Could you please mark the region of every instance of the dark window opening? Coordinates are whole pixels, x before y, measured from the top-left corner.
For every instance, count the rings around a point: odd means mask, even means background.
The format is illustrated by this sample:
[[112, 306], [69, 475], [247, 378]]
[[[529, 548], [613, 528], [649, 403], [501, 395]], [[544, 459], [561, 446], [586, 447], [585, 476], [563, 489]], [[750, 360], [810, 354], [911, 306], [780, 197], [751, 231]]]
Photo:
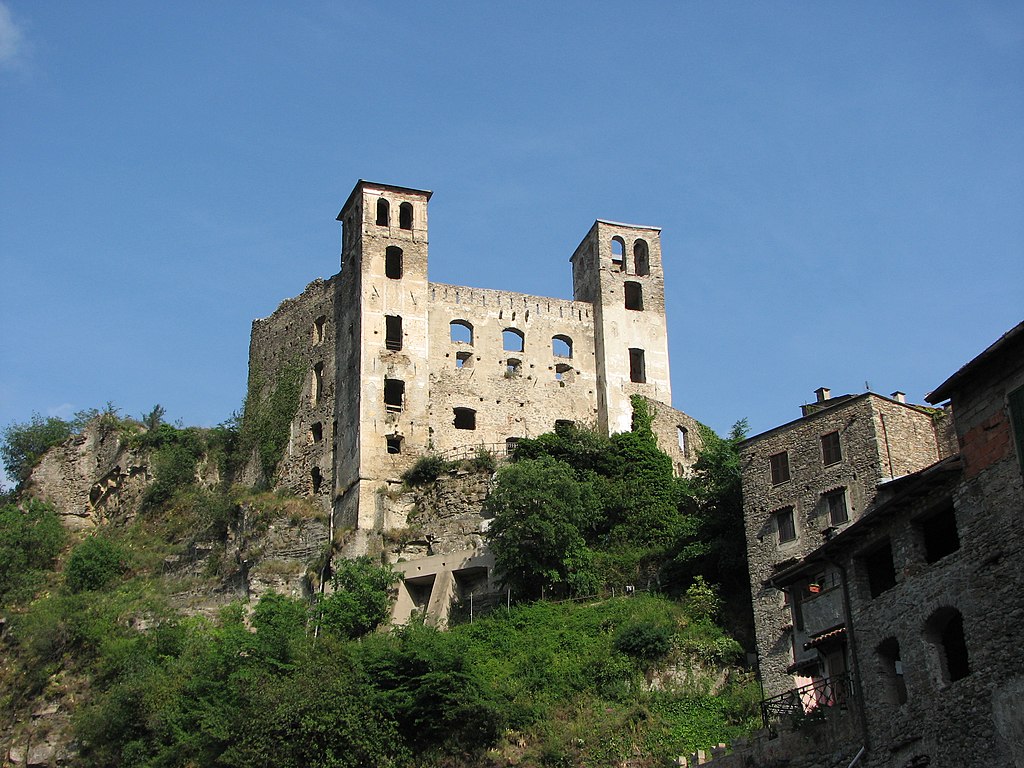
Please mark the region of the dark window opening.
[[769, 456], [771, 475], [771, 481], [772, 485], [778, 485], [790, 480], [790, 470], [788, 456], [788, 452], [783, 451]]
[[524, 335], [520, 330], [509, 328], [503, 331], [503, 350], [513, 352], [522, 352], [524, 349]]
[[562, 335], [557, 335], [552, 338], [552, 350], [553, 356], [563, 358], [572, 358], [572, 338]]
[[505, 441], [506, 451], [506, 455], [510, 457], [514, 456], [517, 447], [520, 439], [519, 437], [508, 437]]
[[635, 241], [633, 249], [634, 257], [634, 273], [639, 276], [644, 276], [649, 274], [649, 251], [647, 242], [641, 239]]
[[323, 378], [324, 364], [320, 362], [314, 365], [312, 373], [311, 390], [310, 395], [311, 405], [316, 406], [322, 394], [323, 384]]
[[566, 382], [571, 382], [573, 379], [573, 373], [574, 371], [572, 367], [566, 364], [557, 364], [555, 367], [555, 379], [560, 382], [563, 387]]
[[830, 524], [836, 526], [848, 522], [849, 518], [845, 489], [841, 489], [836, 491], [831, 492], [824, 497], [829, 514]]
[[323, 439], [323, 426], [321, 422], [316, 422], [311, 425], [310, 432], [310, 437], [312, 442], [317, 443]]
[[556, 434], [562, 434], [572, 430], [575, 426], [575, 422], [572, 420], [560, 419], [555, 421], [554, 426], [554, 430]]
[[462, 320], [455, 320], [450, 322], [450, 341], [453, 343], [462, 343], [473, 344], [473, 326], [469, 322]]
[[386, 437], [386, 449], [388, 454], [400, 454], [402, 451], [402, 446], [403, 438], [398, 435], [390, 435]]
[[402, 349], [403, 345], [403, 326], [401, 316], [386, 315], [385, 318], [385, 346], [387, 350], [397, 351]]
[[792, 507], [787, 507], [775, 513], [776, 524], [778, 532], [778, 540], [780, 544], [795, 540], [796, 538], [794, 511]]
[[456, 353], [456, 369], [471, 368], [473, 361], [472, 353], [463, 351]]
[[896, 585], [896, 575], [890, 542], [886, 540], [882, 545], [861, 557], [861, 562], [867, 577], [870, 596], [875, 598]]
[[953, 505], [949, 504], [940, 511], [919, 522], [925, 546], [925, 554], [927, 563], [933, 563], [954, 552], [960, 548], [960, 543], [957, 524]]
[[646, 376], [644, 354], [644, 350], [635, 348], [629, 348], [630, 381], [636, 383], [646, 383]]
[[513, 358], [509, 358], [506, 362], [506, 369], [505, 374], [506, 378], [521, 377], [522, 369], [522, 363], [520, 360]]
[[642, 290], [640, 283], [632, 281], [627, 281], [624, 285], [625, 308], [629, 310], [640, 311], [644, 309]]
[[314, 345], [320, 345], [324, 340], [326, 320], [326, 316], [320, 316], [314, 320], [312, 331]]
[[946, 670], [950, 683], [959, 680], [967, 676], [970, 672], [967, 648], [964, 634], [962, 616], [956, 612], [949, 620], [941, 632], [941, 640], [944, 658], [946, 665]]
[[311, 469], [311, 474], [312, 490], [314, 494], [319, 493], [321, 488], [323, 479], [321, 471], [318, 466]]
[[468, 408], [454, 408], [454, 425], [456, 429], [465, 430], [476, 430], [476, 414], [475, 410]]
[[838, 430], [821, 436], [821, 447], [824, 465], [826, 466], [837, 463], [842, 460], [842, 456], [839, 433]]
[[403, 253], [402, 249], [396, 246], [390, 246], [386, 248], [385, 257], [385, 274], [388, 279], [400, 279], [403, 275]]
[[385, 407], [388, 412], [398, 412], [402, 411], [404, 398], [405, 384], [403, 380], [385, 378], [384, 383], [384, 399]]
[[384, 198], [379, 198], [376, 205], [376, 224], [379, 226], [389, 226], [389, 218], [390, 206], [388, 200]]
[[406, 230], [411, 230], [413, 226], [413, 208], [411, 203], [404, 202], [399, 205], [399, 228]]
[[613, 270], [618, 271], [625, 271], [626, 267], [624, 254], [625, 248], [624, 240], [620, 236], [616, 236], [611, 239], [611, 257]]
[[908, 700], [906, 683], [904, 677], [903, 665], [900, 654], [899, 642], [894, 638], [888, 638], [879, 645], [878, 652], [882, 673], [890, 703], [900, 705], [905, 704]]

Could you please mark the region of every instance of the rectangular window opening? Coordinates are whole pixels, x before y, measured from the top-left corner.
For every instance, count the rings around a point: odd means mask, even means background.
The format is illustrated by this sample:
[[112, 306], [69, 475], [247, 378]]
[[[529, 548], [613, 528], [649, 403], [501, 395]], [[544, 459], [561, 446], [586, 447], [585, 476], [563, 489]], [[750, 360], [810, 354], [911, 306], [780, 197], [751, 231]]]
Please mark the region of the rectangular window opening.
[[398, 351], [402, 349], [403, 345], [403, 325], [401, 316], [386, 315], [385, 318], [385, 346], [387, 350]]
[[834, 527], [848, 522], [849, 518], [845, 489], [840, 489], [829, 493], [825, 496], [826, 504], [828, 509], [830, 524]]
[[861, 557], [861, 563], [867, 577], [870, 596], [874, 599], [896, 585], [896, 575], [890, 542], [887, 539], [884, 543]]
[[795, 540], [796, 536], [794, 512], [793, 507], [787, 507], [775, 513], [776, 524], [778, 532], [778, 540], [780, 544]]
[[842, 457], [839, 433], [838, 430], [821, 436], [821, 446], [824, 466], [826, 466], [840, 462]]
[[646, 377], [644, 353], [644, 349], [633, 348], [629, 348], [630, 381], [636, 383], [646, 383]]
[[388, 412], [398, 412], [402, 411], [404, 403], [404, 398], [405, 382], [397, 379], [385, 379], [384, 386], [384, 399], [385, 407]]
[[772, 485], [778, 485], [790, 480], [790, 469], [787, 450], [769, 456], [771, 475], [771, 479]]
[[938, 512], [927, 517], [918, 522], [925, 546], [925, 556], [928, 563], [934, 563], [960, 549], [960, 542], [954, 506], [950, 503]]

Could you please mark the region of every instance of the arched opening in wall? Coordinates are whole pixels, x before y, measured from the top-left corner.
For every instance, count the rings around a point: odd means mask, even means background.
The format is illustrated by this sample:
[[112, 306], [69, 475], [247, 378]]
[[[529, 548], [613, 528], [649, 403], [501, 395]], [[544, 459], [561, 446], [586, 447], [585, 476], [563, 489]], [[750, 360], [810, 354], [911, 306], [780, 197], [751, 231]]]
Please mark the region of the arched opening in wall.
[[935, 611], [926, 622], [926, 636], [938, 657], [940, 678], [940, 683], [951, 683], [964, 678], [970, 674], [969, 656], [963, 629], [963, 617], [957, 609], [950, 607], [944, 607]]
[[505, 446], [506, 456], [513, 457], [514, 455], [520, 439], [519, 437], [508, 437], [505, 441]]
[[386, 436], [386, 450], [388, 454], [402, 454], [402, 449], [403, 437], [396, 434]]
[[521, 376], [522, 372], [522, 364], [521, 360], [514, 358], [507, 358], [506, 365], [505, 378], [516, 378]]
[[376, 224], [379, 226], [389, 226], [390, 222], [390, 205], [387, 199], [382, 197], [377, 200], [376, 209]]
[[648, 275], [650, 271], [649, 262], [649, 250], [647, 242], [642, 239], [637, 239], [634, 244], [633, 248], [634, 264], [634, 275], [642, 276]]
[[312, 373], [310, 400], [312, 406], [318, 405], [322, 393], [323, 383], [323, 376], [324, 366], [323, 362], [318, 362], [313, 366]]
[[890, 705], [901, 705], [907, 702], [907, 691], [900, 651], [899, 643], [896, 638], [890, 637], [879, 644], [877, 651], [883, 685], [884, 694]]
[[471, 408], [453, 408], [454, 416], [454, 425], [456, 429], [465, 430], [476, 430], [476, 411]]
[[473, 328], [472, 324], [464, 320], [458, 319], [450, 322], [450, 341], [453, 343], [464, 343], [472, 345], [474, 343]]
[[403, 410], [404, 401], [405, 381], [396, 379], [385, 378], [384, 383], [384, 398], [385, 408], [387, 412], [395, 413]]
[[573, 343], [570, 337], [563, 335], [555, 335], [552, 339], [552, 352], [554, 357], [565, 358], [572, 358], [573, 354]]
[[614, 235], [611, 240], [611, 253], [612, 267], [613, 271], [625, 271], [626, 267], [625, 256], [624, 258], [625, 244], [623, 238]]
[[503, 350], [511, 352], [522, 352], [524, 348], [525, 337], [522, 331], [512, 328], [508, 328], [503, 331]]
[[390, 246], [386, 248], [385, 257], [385, 274], [388, 279], [400, 279], [403, 275], [403, 253], [402, 249], [396, 246]]
[[564, 364], [557, 364], [555, 367], [555, 377], [556, 381], [560, 382], [560, 386], [565, 386], [566, 383], [571, 383], [574, 377], [575, 371], [570, 365]]
[[403, 343], [403, 333], [402, 320], [401, 316], [393, 315], [385, 315], [385, 346], [387, 350], [398, 351], [402, 349]]
[[690, 449], [688, 429], [685, 426], [677, 425], [677, 441], [679, 450], [683, 455], [683, 456], [688, 458], [690, 454]]
[[323, 426], [321, 422], [315, 422], [310, 426], [309, 438], [311, 443], [319, 443], [323, 438]]
[[635, 348], [629, 348], [630, 381], [636, 383], [646, 383], [645, 358], [643, 349]]
[[313, 467], [311, 470], [311, 474], [312, 492], [315, 494], [319, 493], [321, 488], [323, 479], [321, 471], [319, 467]]
[[314, 320], [312, 331], [313, 346], [321, 344], [324, 340], [326, 321], [327, 320], [326, 316], [320, 316]]
[[407, 230], [411, 230], [413, 226], [413, 207], [411, 203], [407, 202], [402, 202], [399, 207], [399, 225], [401, 229]]
[[456, 369], [473, 368], [473, 357], [471, 352], [465, 351], [456, 352]]
[[640, 311], [644, 310], [642, 287], [640, 283], [633, 281], [625, 281], [624, 286], [625, 309], [629, 310]]

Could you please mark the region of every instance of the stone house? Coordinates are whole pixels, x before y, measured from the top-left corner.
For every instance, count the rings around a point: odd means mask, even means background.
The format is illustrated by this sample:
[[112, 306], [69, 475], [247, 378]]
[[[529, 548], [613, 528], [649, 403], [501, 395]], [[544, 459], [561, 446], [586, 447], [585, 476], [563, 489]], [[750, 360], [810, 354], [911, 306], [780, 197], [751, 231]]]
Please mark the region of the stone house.
[[519, 439], [549, 432], [561, 421], [595, 426], [606, 434], [630, 429], [632, 394], [651, 400], [657, 438], [681, 474], [690, 470], [700, 444], [697, 422], [672, 408], [660, 232], [659, 228], [597, 220], [572, 255], [573, 300], [429, 282], [428, 277], [428, 191], [359, 180], [336, 219], [342, 223], [341, 271], [329, 280], [314, 280], [300, 296], [284, 301], [270, 317], [253, 322], [249, 361], [249, 400], [266, 409], [288, 385], [300, 387], [298, 407], [289, 416], [289, 439], [275, 470], [281, 484], [296, 493], [315, 497], [332, 515], [335, 526], [354, 530], [350, 554], [374, 548], [369, 533], [400, 529], [407, 521], [380, 491], [398, 485], [400, 475], [425, 453], [454, 454], [480, 445], [500, 455]]
[[[927, 397], [932, 405], [951, 404], [959, 453], [942, 457], [924, 469], [879, 483], [872, 499], [846, 523], [826, 530], [827, 537], [793, 559], [767, 564], [754, 536], [750, 553], [760, 555], [760, 577], [751, 576], [754, 595], [763, 597], [756, 625], [766, 688], [765, 719], [822, 715], [830, 721], [821, 734], [820, 752], [852, 756], [863, 748], [861, 766], [979, 765], [1008, 766], [1024, 764], [1024, 685], [1019, 638], [1024, 614], [1021, 511], [1024, 507], [1024, 322], [1011, 330]], [[768, 594], [778, 593], [789, 622], [779, 627], [776, 615], [767, 610]], [[787, 635], [791, 658], [780, 651], [776, 633]], [[832, 481], [819, 481], [813, 487], [824, 488]]]

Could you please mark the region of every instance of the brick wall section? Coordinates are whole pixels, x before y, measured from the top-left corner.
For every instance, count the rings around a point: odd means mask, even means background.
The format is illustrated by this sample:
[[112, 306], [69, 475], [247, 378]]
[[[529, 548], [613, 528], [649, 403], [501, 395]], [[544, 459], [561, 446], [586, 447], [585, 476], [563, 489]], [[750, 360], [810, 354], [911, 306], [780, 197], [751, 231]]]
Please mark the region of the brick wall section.
[[[838, 526], [839, 531], [860, 517], [874, 501], [880, 481], [924, 468], [952, 451], [943, 411], [904, 404], [872, 393], [866, 393], [815, 409], [805, 417], [747, 440], [741, 447], [745, 523], [758, 649], [767, 696], [793, 688], [796, 681], [787, 670], [795, 660], [790, 612], [780, 591], [765, 584], [781, 564], [801, 558], [824, 543], [826, 532], [832, 527], [824, 494], [845, 489], [849, 522]], [[790, 480], [773, 486], [769, 457], [784, 450], [789, 456]], [[842, 457], [841, 461], [825, 466], [820, 437], [838, 431]], [[779, 542], [777, 511], [792, 506], [796, 537], [790, 542]]]

